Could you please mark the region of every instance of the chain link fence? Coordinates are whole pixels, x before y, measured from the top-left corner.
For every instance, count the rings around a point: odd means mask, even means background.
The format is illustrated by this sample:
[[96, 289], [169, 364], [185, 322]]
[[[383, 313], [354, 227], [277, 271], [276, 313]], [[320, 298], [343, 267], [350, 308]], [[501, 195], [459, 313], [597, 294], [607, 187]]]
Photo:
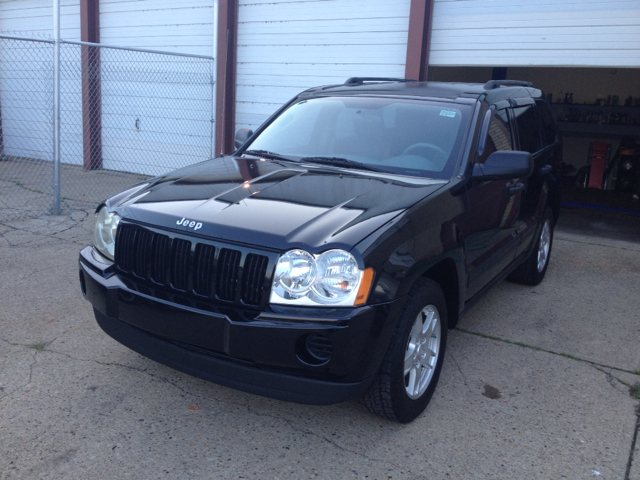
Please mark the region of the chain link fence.
[[[93, 207], [106, 198], [138, 182], [213, 157], [214, 139], [214, 64], [212, 58], [105, 46], [78, 42], [60, 42], [60, 202], [62, 209]], [[0, 35], [0, 219], [37, 215], [50, 211], [54, 203], [54, 44], [52, 40], [20, 38]]]
[[17, 39], [0, 38], [0, 218], [12, 217], [27, 213], [43, 212], [51, 208], [53, 200], [53, 64], [53, 42], [41, 40], [28, 41]]

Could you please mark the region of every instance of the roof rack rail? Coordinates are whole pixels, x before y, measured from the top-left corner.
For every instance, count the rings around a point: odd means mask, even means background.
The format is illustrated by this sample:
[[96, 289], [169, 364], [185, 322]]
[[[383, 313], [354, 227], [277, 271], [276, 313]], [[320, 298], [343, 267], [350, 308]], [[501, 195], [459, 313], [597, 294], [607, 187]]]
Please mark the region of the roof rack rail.
[[397, 78], [379, 77], [351, 77], [346, 81], [344, 85], [351, 86], [362, 85], [366, 82], [415, 82], [418, 80], [410, 79]]
[[490, 90], [501, 87], [505, 86], [514, 86], [533, 87], [532, 83], [527, 81], [511, 80], [489, 80], [484, 86], [485, 90]]

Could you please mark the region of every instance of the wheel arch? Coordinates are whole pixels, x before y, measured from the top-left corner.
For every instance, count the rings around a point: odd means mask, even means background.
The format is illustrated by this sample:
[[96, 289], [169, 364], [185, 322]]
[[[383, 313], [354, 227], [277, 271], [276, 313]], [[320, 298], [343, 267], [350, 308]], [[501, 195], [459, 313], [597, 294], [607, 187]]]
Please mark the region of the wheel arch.
[[420, 278], [428, 278], [436, 282], [440, 287], [445, 295], [448, 317], [448, 325], [450, 330], [455, 327], [460, 317], [460, 302], [461, 296], [459, 275], [456, 264], [451, 258], [447, 258], [430, 267]]
[[547, 204], [551, 207], [554, 218], [554, 226], [557, 221], [559, 217], [560, 212], [561, 200], [559, 188], [551, 188], [548, 195]]

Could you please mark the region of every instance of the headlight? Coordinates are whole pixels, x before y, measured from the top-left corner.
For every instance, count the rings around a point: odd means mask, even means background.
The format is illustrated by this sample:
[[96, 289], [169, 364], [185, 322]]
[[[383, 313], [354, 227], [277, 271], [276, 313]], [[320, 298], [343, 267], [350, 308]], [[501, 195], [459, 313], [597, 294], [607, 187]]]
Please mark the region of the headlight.
[[270, 301], [275, 304], [302, 305], [317, 306], [325, 305], [338, 306], [351, 306], [365, 303], [373, 275], [373, 269], [360, 270], [356, 260], [349, 252], [341, 250], [330, 250], [320, 255], [314, 256], [303, 250], [291, 250], [280, 257], [276, 266]]
[[300, 296], [307, 293], [315, 280], [317, 272], [317, 268], [315, 260], [313, 256], [305, 251], [301, 250], [293, 250], [288, 252], [280, 258], [276, 267], [274, 287], [276, 285], [284, 291], [293, 296]]
[[115, 242], [117, 227], [121, 217], [117, 214], [108, 212], [106, 206], [103, 206], [98, 212], [96, 216], [96, 221], [94, 233], [94, 245], [98, 251], [108, 258], [114, 261]]

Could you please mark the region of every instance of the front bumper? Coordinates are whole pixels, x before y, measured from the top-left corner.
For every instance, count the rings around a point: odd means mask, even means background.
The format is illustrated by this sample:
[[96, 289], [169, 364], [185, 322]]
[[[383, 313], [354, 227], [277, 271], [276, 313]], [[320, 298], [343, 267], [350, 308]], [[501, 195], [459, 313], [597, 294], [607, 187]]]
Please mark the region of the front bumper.
[[[97, 322], [107, 334], [131, 349], [158, 362], [184, 372], [228, 387], [283, 400], [314, 404], [333, 404], [358, 395], [369, 385], [383, 358], [402, 306], [401, 300], [382, 305], [337, 309], [268, 307], [262, 310], [220, 305], [204, 309], [144, 294], [133, 289], [115, 273], [114, 266], [88, 246], [80, 254], [80, 278], [83, 294], [92, 303]], [[326, 363], [312, 365], [305, 356], [305, 339], [312, 334], [321, 335], [331, 343], [334, 352]]]

